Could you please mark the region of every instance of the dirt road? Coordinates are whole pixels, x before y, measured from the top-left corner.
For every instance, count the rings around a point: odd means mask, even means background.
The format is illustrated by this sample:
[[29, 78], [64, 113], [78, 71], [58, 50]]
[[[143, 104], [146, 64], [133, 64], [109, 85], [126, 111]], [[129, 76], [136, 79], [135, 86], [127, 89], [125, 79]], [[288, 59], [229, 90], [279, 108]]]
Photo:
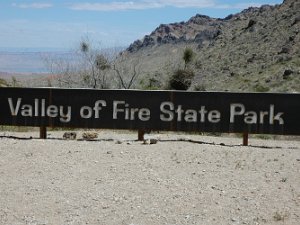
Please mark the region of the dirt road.
[[300, 141], [250, 140], [250, 147], [240, 146], [241, 139], [190, 135], [159, 134], [157, 144], [151, 145], [136, 141], [136, 133], [103, 132], [99, 133], [98, 141], [69, 141], [58, 139], [62, 137], [62, 132], [50, 132], [49, 140], [29, 139], [13, 139], [4, 136], [35, 137], [38, 133], [0, 133], [0, 225], [19, 225], [23, 224], [38, 225], [80, 225], [84, 224], [125, 225], [182, 225], [186, 224], [209, 225], [245, 224], [300, 225]]

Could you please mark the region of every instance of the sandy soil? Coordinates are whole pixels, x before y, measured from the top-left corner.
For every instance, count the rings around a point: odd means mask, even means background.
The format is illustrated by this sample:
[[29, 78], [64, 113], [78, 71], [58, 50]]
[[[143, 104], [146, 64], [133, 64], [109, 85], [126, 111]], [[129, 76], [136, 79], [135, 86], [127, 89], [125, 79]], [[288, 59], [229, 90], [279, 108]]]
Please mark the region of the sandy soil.
[[[249, 147], [240, 146], [241, 139], [179, 134], [172, 133], [155, 135], [159, 140], [157, 144], [150, 145], [135, 141], [137, 134], [108, 131], [100, 131], [98, 141], [61, 140], [63, 132], [49, 132], [50, 139], [44, 140], [35, 139], [39, 133], [18, 133], [0, 132], [0, 225], [19, 225], [23, 224], [38, 225], [46, 224], [57, 225], [80, 225], [84, 224], [125, 225], [182, 225], [186, 224], [211, 225], [243, 224], [300, 225], [300, 141], [280, 141], [251, 139]], [[7, 138], [7, 136], [26, 137], [32, 136], [33, 139], [21, 139]]]

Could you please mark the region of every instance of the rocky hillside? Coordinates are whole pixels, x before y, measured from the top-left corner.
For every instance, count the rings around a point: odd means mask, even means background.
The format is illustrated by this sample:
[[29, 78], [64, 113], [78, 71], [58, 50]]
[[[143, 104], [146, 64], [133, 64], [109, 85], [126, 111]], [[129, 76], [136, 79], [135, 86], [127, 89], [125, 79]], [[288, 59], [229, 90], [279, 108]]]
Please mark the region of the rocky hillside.
[[285, 0], [282, 4], [273, 6], [266, 5], [259, 8], [248, 8], [237, 14], [229, 16], [223, 19], [217, 19], [201, 15], [196, 15], [186, 22], [175, 23], [166, 25], [161, 25], [150, 34], [130, 45], [126, 51], [131, 61], [137, 59], [142, 63], [143, 72], [145, 76], [141, 77], [140, 86], [152, 88], [162, 88], [170, 75], [174, 70], [183, 66], [182, 57], [183, 50], [188, 46], [192, 48], [196, 54], [192, 67], [196, 74], [191, 90], [228, 91], [251, 91], [274, 92], [300, 92], [300, 0]]
[[130, 52], [135, 52], [145, 47], [152, 47], [156, 45], [170, 44], [189, 43], [196, 43], [201, 44], [206, 41], [210, 42], [211, 41], [221, 34], [221, 27], [224, 23], [224, 21], [220, 19], [216, 19], [203, 15], [198, 14], [186, 22], [175, 23], [167, 25], [168, 24], [162, 24], [154, 31], [150, 35], [146, 35], [143, 40], [138, 40], [131, 44], [127, 50]]

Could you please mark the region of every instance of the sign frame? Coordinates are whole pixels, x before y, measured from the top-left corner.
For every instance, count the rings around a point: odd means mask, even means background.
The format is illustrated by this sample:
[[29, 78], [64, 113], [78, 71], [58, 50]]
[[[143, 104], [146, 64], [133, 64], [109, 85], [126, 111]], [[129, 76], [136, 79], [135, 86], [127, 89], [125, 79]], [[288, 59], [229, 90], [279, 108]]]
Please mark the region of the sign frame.
[[0, 89], [0, 125], [17, 126], [50, 127], [80, 128], [146, 130], [197, 132], [238, 133], [289, 135], [300, 135], [300, 93], [265, 93], [209, 92], [157, 90], [157, 91], [106, 89], [108, 90], [84, 89], [44, 88], [17, 88], [5, 87]]

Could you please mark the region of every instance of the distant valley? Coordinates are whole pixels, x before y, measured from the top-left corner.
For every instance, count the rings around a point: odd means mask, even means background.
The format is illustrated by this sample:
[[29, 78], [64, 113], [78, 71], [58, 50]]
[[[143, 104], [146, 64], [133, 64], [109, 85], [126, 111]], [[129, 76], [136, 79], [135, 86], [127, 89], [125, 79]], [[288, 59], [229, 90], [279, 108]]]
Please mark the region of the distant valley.
[[25, 74], [40, 73], [46, 73], [50, 72], [45, 62], [45, 58], [65, 58], [71, 60], [75, 56], [70, 52], [64, 51], [42, 52], [25, 51], [23, 52], [18, 50], [13, 52], [9, 51], [0, 51], [0, 74], [8, 76], [15, 74], [22, 74], [27, 75]]

